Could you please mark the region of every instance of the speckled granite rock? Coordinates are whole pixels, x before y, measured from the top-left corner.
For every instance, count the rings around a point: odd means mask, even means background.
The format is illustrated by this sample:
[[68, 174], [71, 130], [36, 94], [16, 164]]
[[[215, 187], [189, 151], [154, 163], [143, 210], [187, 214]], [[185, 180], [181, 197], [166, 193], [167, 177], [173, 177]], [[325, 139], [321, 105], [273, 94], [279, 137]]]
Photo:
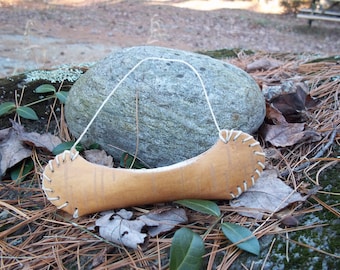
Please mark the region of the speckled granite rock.
[[[118, 160], [123, 150], [134, 155], [136, 148], [136, 135], [138, 132], [138, 157], [152, 167], [166, 166], [195, 156], [210, 148], [217, 141], [218, 135], [201, 86], [194, 72], [185, 64], [176, 62], [151, 60], [143, 63], [123, 82], [100, 113], [90, 129], [86, 134], [85, 142], [97, 142]], [[159, 47], [147, 46], [125, 48], [117, 51], [98, 63], [83, 75], [72, 87], [66, 105], [66, 119], [72, 133], [78, 137], [103, 101], [122, 78], [141, 60], [148, 57], [170, 58], [183, 60], [195, 67], [203, 79], [214, 113], [221, 129], [238, 129], [250, 133], [258, 129], [265, 117], [265, 105], [264, 98], [256, 83], [247, 73], [236, 67], [221, 61], [203, 55]], [[138, 100], [138, 126], [136, 122], [136, 100]]]

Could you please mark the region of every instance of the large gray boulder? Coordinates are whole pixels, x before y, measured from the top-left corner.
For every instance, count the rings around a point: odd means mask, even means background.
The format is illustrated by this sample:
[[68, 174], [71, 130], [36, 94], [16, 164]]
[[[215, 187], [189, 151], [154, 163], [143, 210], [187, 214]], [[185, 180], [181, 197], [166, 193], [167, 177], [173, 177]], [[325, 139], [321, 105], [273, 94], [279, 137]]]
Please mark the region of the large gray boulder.
[[[194, 72], [185, 64], [176, 62], [156, 60], [149, 60], [144, 62], [134, 70], [120, 86], [106, 104], [84, 137], [84, 142], [94, 142], [98, 143], [118, 160], [123, 152], [135, 153], [137, 148], [139, 158], [151, 167], [157, 167], [169, 165], [195, 156], [209, 149], [218, 139], [218, 133], [200, 82]], [[221, 129], [236, 129], [251, 133], [257, 130], [263, 121], [265, 114], [265, 102], [262, 93], [254, 80], [242, 70], [230, 64], [202, 55], [183, 51], [151, 46], [142, 46], [119, 50], [110, 55], [85, 73], [73, 86], [68, 97], [65, 110], [67, 123], [72, 134], [78, 137], [82, 132], [104, 100], [128, 72], [140, 61], [148, 57], [155, 57], [184, 60], [195, 68], [203, 79], [211, 106]]]

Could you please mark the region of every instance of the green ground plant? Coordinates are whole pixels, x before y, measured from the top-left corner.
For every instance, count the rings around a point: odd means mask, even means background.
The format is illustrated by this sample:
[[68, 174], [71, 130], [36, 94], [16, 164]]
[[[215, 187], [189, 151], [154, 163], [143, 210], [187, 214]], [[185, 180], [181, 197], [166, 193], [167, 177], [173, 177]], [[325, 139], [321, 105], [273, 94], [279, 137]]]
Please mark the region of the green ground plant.
[[8, 114], [15, 113], [21, 117], [31, 120], [39, 120], [38, 116], [35, 111], [31, 108], [31, 106], [51, 99], [58, 99], [60, 103], [64, 104], [66, 100], [68, 93], [69, 92], [63, 91], [57, 91], [55, 87], [53, 85], [49, 84], [45, 84], [41, 85], [35, 89], [35, 93], [40, 94], [42, 94], [53, 93], [49, 95], [48, 96], [25, 105], [21, 105], [16, 102], [11, 101], [5, 102], [3, 102], [0, 106], [0, 117], [5, 115]]

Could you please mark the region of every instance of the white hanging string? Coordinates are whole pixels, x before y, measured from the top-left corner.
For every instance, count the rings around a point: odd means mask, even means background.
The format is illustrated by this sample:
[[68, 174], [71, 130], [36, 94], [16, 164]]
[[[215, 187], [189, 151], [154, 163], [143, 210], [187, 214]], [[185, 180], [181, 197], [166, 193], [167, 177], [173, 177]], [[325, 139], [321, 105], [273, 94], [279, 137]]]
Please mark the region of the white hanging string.
[[226, 140], [221, 136], [221, 130], [219, 126], [212, 108], [207, 92], [205, 85], [200, 75], [196, 69], [190, 64], [183, 60], [177, 59], [166, 58], [152, 57], [147, 57], [136, 64], [118, 83], [102, 103], [82, 133], [77, 140], [73, 145], [71, 149], [72, 152], [76, 151], [77, 152], [75, 149], [76, 145], [80, 142], [99, 114], [108, 101], [113, 95], [123, 82], [127, 79], [129, 75], [135, 71], [141, 64], [147, 61], [154, 60], [169, 62], [174, 62], [181, 63], [187, 66], [194, 72], [198, 79], [200, 83], [206, 99], [209, 109], [213, 119], [215, 125], [219, 133], [219, 137], [224, 141]]

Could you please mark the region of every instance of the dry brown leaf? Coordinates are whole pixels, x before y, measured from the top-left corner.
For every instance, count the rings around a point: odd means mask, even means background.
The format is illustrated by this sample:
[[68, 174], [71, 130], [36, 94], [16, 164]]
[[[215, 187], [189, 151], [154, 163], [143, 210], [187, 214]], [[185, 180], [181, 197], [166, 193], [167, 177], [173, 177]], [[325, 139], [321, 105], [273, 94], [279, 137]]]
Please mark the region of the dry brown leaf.
[[0, 175], [3, 175], [8, 168], [10, 168], [19, 162], [31, 155], [31, 149], [27, 148], [27, 145], [45, 149], [51, 152], [61, 141], [59, 138], [48, 133], [43, 134], [39, 134], [35, 132], [26, 132], [23, 126], [11, 120], [12, 127], [0, 131]]
[[99, 235], [109, 241], [129, 247], [135, 249], [141, 244], [143, 244], [148, 234], [141, 233], [142, 228], [146, 225], [143, 221], [139, 220], [130, 220], [133, 214], [132, 212], [123, 209], [115, 214], [109, 213], [106, 214], [95, 222], [95, 225], [99, 227]]
[[103, 249], [98, 253], [94, 256], [92, 263], [92, 268], [94, 268], [105, 262], [105, 259], [108, 252], [108, 247], [106, 247]]
[[268, 70], [276, 68], [278, 68], [281, 64], [282, 66], [282, 62], [279, 61], [274, 59], [266, 58], [262, 58], [260, 59], [255, 61], [249, 64], [248, 64], [246, 68], [247, 72], [252, 72], [258, 70]]
[[282, 114], [286, 115], [293, 114], [306, 109], [305, 104], [306, 99], [307, 95], [305, 91], [300, 87], [296, 87], [296, 88], [295, 92], [283, 94], [278, 96], [274, 98], [270, 101], [272, 105], [273, 106], [279, 110]]
[[49, 133], [40, 134], [35, 132], [31, 132], [29, 133], [23, 132], [25, 133], [19, 134], [21, 135], [20, 139], [25, 143], [31, 146], [33, 146], [47, 150], [50, 152], [58, 145], [62, 143], [62, 141], [57, 137]]
[[294, 227], [298, 226], [299, 222], [297, 218], [293, 216], [289, 215], [281, 219], [281, 224], [287, 227]]
[[114, 163], [113, 162], [113, 157], [108, 155], [107, 154], [104, 150], [94, 149], [90, 149], [92, 150], [88, 150], [84, 151], [84, 153], [86, 160], [92, 163], [93, 163], [109, 167], [113, 167]]
[[239, 212], [239, 214], [246, 216], [251, 217], [258, 219], [262, 219], [264, 213], [270, 213], [277, 212], [289, 205], [289, 204], [300, 201], [304, 201], [307, 197], [304, 197], [287, 185], [277, 177], [277, 172], [274, 170], [265, 170], [255, 184], [255, 185], [248, 189], [248, 191], [243, 193], [240, 197], [230, 202], [231, 207], [237, 208], [241, 207], [250, 208], [254, 210], [246, 212], [246, 209]]
[[18, 135], [18, 139], [24, 143], [30, 146], [33, 146], [39, 148], [45, 149], [51, 152], [58, 145], [63, 142], [59, 139], [59, 138], [49, 133], [40, 134], [35, 132], [26, 132], [23, 126], [11, 120], [12, 124], [12, 129], [14, 129]]
[[308, 94], [308, 90], [306, 85], [302, 83], [297, 83], [292, 85], [290, 91], [293, 92], [284, 93], [271, 99], [270, 102], [271, 106], [275, 108], [280, 111], [287, 121], [292, 123], [295, 122], [301, 123], [302, 122], [306, 122], [308, 119], [306, 111], [311, 108], [313, 108], [317, 106], [319, 102], [318, 100], [314, 99]]
[[11, 129], [12, 128], [8, 128], [0, 130], [0, 142], [7, 139], [9, 133]]
[[[157, 210], [141, 216], [134, 220], [131, 220], [133, 213], [124, 209], [121, 210], [115, 214], [112, 212], [107, 213], [95, 222], [95, 225], [99, 227], [99, 232], [100, 236], [115, 243], [124, 245], [131, 248], [136, 249], [138, 245], [142, 245], [149, 234], [152, 237], [162, 232], [168, 231], [172, 229], [177, 225], [182, 223], [186, 223], [188, 220], [184, 209], [176, 208], [170, 208], [163, 210]], [[142, 228], [146, 228], [147, 233], [141, 233]]]
[[266, 103], [266, 118], [272, 122], [273, 124], [278, 125], [284, 125], [288, 123], [285, 118], [279, 110], [271, 105], [272, 104]]
[[186, 223], [188, 220], [184, 209], [178, 208], [170, 208], [172, 209], [167, 209], [163, 211], [155, 211], [139, 217], [138, 219], [143, 221], [149, 228], [148, 229], [148, 233], [152, 238], [160, 233], [168, 231], [172, 229], [177, 225], [179, 224]]
[[264, 124], [262, 128], [261, 127], [261, 132], [266, 142], [270, 142], [273, 146], [280, 147], [284, 147], [289, 146], [305, 141], [309, 140], [313, 142], [319, 141], [322, 138], [318, 132], [311, 130], [305, 130], [305, 123], [289, 123], [284, 125], [272, 125]]
[[31, 153], [31, 150], [25, 147], [20, 140], [19, 136], [16, 130], [12, 128], [8, 128], [1, 131], [0, 144], [0, 176], [4, 175], [7, 169], [13, 166], [24, 159], [30, 157]]

